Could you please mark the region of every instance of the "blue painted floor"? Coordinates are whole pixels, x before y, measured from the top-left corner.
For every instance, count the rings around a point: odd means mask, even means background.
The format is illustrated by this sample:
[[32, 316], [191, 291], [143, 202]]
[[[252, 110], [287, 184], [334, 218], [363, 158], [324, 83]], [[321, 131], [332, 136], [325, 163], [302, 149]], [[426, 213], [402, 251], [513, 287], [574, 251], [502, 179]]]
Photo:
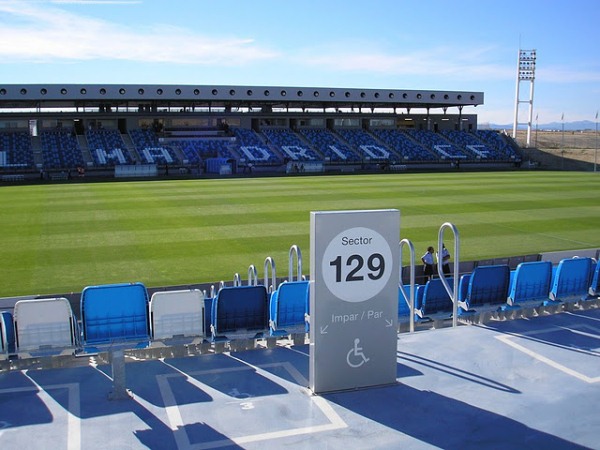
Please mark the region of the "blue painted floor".
[[308, 345], [145, 361], [126, 360], [126, 386], [132, 395], [124, 399], [108, 399], [113, 389], [110, 365], [98, 365], [93, 357], [72, 368], [0, 372], [0, 449], [138, 449], [274, 448], [341, 449], [357, 448], [398, 449], [442, 448], [447, 449], [600, 449], [600, 308], [533, 318], [399, 334], [397, 353], [397, 383], [392, 386], [314, 396], [308, 389]]

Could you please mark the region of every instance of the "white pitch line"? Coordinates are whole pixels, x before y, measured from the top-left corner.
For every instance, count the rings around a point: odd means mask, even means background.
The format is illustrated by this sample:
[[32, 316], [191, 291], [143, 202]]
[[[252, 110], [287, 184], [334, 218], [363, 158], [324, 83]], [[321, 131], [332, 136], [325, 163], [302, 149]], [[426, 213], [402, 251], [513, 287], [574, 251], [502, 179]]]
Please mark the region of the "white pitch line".
[[309, 357], [309, 354], [306, 353], [296, 349], [291, 346], [285, 346], [285, 348], [291, 351], [295, 352], [304, 356]]
[[600, 322], [600, 318], [590, 317], [585, 315], [579, 314], [574, 313], [569, 311], [565, 311], [563, 314], [571, 315], [576, 317], [579, 318], [591, 320]]
[[192, 446], [196, 450], [201, 450], [229, 446], [233, 443], [239, 445], [289, 437], [307, 434], [311, 434], [335, 430], [348, 427], [347, 425], [339, 416], [327, 401], [323, 397], [314, 396], [310, 398], [328, 419], [330, 423], [321, 425], [264, 433], [260, 433], [237, 438], [233, 438], [199, 444]]
[[72, 383], [53, 385], [49, 385], [45, 389], [27, 374], [27, 370], [23, 370], [23, 375], [31, 381], [38, 390], [37, 395], [40, 399], [48, 408], [54, 416], [65, 409], [46, 391], [50, 389], [57, 389], [66, 388], [68, 392], [67, 427], [67, 448], [70, 450], [76, 450], [81, 448], [81, 430], [80, 407], [80, 398], [79, 385], [76, 383]]
[[[178, 448], [192, 448], [197, 450], [230, 446], [234, 443], [238, 445], [275, 439], [334, 430], [347, 427], [347, 425], [324, 398], [310, 395], [306, 395], [325, 416], [329, 423], [319, 425], [244, 436], [192, 445], [185, 434], [184, 422], [172, 391], [166, 380], [167, 376], [163, 376], [159, 381], [159, 388], [166, 406], [168, 419], [170, 423], [169, 427], [173, 430]], [[271, 363], [259, 366], [253, 365], [234, 356], [228, 355], [233, 359], [244, 364], [245, 368], [233, 368], [204, 370], [187, 373], [176, 367], [162, 360], [164, 364], [186, 377], [186, 381], [215, 398], [227, 397], [227, 395], [197, 380], [193, 375], [211, 373], [219, 373], [254, 369], [259, 374], [275, 383], [293, 390], [295, 384], [272, 374], [263, 368], [283, 366], [298, 383], [307, 383], [306, 379], [296, 370], [289, 370], [294, 367], [287, 363]], [[301, 388], [308, 392], [307, 388]], [[252, 397], [250, 401], [256, 401]]]
[[[577, 371], [563, 365], [555, 361], [529, 349], [517, 343], [512, 340], [513, 337], [519, 337], [519, 335], [504, 335], [502, 336], [497, 336], [496, 338], [529, 356], [554, 368], [589, 384], [600, 382], [600, 376], [596, 377], [589, 377]], [[528, 335], [535, 334], [532, 332], [528, 333]]]

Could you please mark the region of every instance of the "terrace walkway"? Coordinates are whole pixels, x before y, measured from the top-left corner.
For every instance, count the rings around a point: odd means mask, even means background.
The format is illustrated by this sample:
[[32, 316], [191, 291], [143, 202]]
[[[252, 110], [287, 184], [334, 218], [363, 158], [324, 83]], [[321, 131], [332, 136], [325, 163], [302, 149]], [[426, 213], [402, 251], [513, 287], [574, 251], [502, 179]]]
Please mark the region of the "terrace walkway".
[[244, 448], [254, 449], [275, 448], [391, 448], [416, 449], [436, 447], [448, 449], [600, 448], [600, 416], [597, 409], [600, 398], [600, 308], [531, 318], [400, 334], [397, 349], [397, 383], [391, 386], [314, 396], [308, 389], [309, 347], [278, 344], [276, 348], [228, 353], [187, 356], [176, 354], [161, 359], [145, 360], [127, 351], [125, 369], [128, 394], [121, 399], [109, 399], [114, 389], [111, 368], [101, 354], [71, 360], [70, 367], [0, 371], [0, 448], [131, 448], [179, 449]]

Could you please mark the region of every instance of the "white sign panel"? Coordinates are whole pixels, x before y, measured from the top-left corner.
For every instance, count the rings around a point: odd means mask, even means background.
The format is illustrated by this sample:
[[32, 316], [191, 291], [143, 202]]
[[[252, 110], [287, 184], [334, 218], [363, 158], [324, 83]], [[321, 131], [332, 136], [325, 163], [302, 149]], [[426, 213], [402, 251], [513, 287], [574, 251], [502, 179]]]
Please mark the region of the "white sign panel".
[[310, 338], [310, 387], [316, 393], [358, 388], [394, 383], [396, 379], [397, 322], [398, 304], [400, 215], [399, 210], [311, 212], [311, 247]]

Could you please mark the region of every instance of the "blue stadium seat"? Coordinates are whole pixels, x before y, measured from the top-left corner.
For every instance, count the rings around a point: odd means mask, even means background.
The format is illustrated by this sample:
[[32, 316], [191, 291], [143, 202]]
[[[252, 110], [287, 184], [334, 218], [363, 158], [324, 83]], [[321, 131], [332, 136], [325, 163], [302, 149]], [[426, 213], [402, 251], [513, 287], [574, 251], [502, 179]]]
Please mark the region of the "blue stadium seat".
[[73, 314], [70, 303], [66, 298], [57, 298], [22, 300], [16, 302], [13, 314], [16, 342], [16, 349], [19, 354], [27, 353], [32, 356], [47, 356], [66, 352], [72, 354], [78, 345], [77, 332], [77, 322]]
[[500, 159], [512, 161], [520, 161], [522, 158], [513, 147], [509, 144], [509, 140], [504, 136], [501, 135], [498, 131], [490, 130], [477, 130], [474, 134], [482, 141], [491, 147], [495, 149]]
[[[154, 131], [150, 129], [130, 129], [129, 135], [143, 163], [152, 164], [167, 164], [178, 163], [180, 162], [175, 153], [169, 146], [163, 145]], [[195, 163], [198, 161], [189, 161]]]
[[311, 148], [306, 143], [301, 140], [299, 136], [290, 129], [284, 128], [275, 128], [271, 129], [264, 129], [262, 132], [271, 144], [278, 147], [281, 153], [284, 157], [296, 162], [318, 161], [322, 161], [323, 157], [319, 155]]
[[282, 283], [272, 294], [270, 300], [270, 318], [269, 323], [271, 336], [285, 336], [294, 333], [303, 333], [307, 331], [306, 317], [308, 313], [309, 297], [309, 281], [292, 281]]
[[489, 266], [479, 266], [474, 269], [472, 273], [461, 277], [459, 288], [459, 301], [464, 303], [469, 311], [475, 307], [480, 307], [484, 305], [502, 305], [507, 303], [510, 275], [510, 270], [508, 265], [491, 265]]
[[67, 130], [53, 130], [51, 131], [44, 131], [40, 134], [40, 138], [44, 163], [44, 168], [70, 168], [83, 167], [84, 163], [81, 149], [76, 137], [72, 133]]
[[451, 130], [444, 130], [439, 133], [441, 134], [464, 151], [471, 159], [484, 160], [496, 160], [503, 159], [500, 153], [473, 134], [465, 131]]
[[[407, 295], [410, 295], [410, 284], [403, 285], [404, 291], [399, 288], [398, 293], [398, 320], [404, 320], [409, 319], [410, 315], [410, 308], [409, 303], [410, 299], [405, 296], [404, 293], [405, 291]], [[415, 284], [415, 309], [416, 307], [417, 300], [416, 300], [418, 284]]]
[[599, 259], [595, 266], [593, 273], [592, 280], [589, 292], [589, 295], [595, 297], [600, 297], [600, 259]]
[[82, 290], [80, 305], [82, 324], [82, 337], [84, 346], [101, 345], [117, 343], [132, 343], [137, 347], [147, 345], [150, 337], [148, 310], [148, 294], [145, 286], [139, 282], [129, 284], [113, 284], [87, 287]]
[[[405, 284], [407, 285], [403, 285], [404, 291], [399, 288], [398, 303], [398, 317], [399, 321], [405, 321], [410, 319], [410, 311], [409, 300], [404, 294], [405, 291], [407, 295], [410, 295], [410, 284]], [[423, 321], [423, 319], [420, 314], [420, 310], [422, 306], [422, 302], [424, 290], [425, 285], [421, 285], [415, 284], [415, 293], [414, 306], [415, 316], [414, 318], [416, 322]]]
[[13, 317], [11, 313], [7, 311], [0, 311], [0, 358], [3, 357], [5, 358], [9, 355], [15, 353], [15, 339]]
[[337, 133], [345, 139], [357, 153], [361, 155], [362, 158], [367, 158], [373, 161], [379, 161], [400, 160], [400, 156], [384, 144], [379, 142], [369, 133], [362, 129], [337, 129]]
[[2, 165], [11, 168], [30, 168], [34, 166], [34, 160], [30, 137], [28, 132], [22, 131], [6, 131], [4, 132], [0, 132], [0, 152], [4, 152], [3, 157]]
[[460, 308], [459, 309], [459, 313], [468, 309], [468, 307], [465, 302], [468, 295], [469, 285], [471, 277], [471, 273], [462, 275], [459, 279], [458, 294], [458, 299]]
[[553, 302], [586, 300], [593, 277], [594, 261], [592, 258], [573, 258], [571, 259], [564, 259], [559, 262], [554, 275], [548, 305]]
[[238, 127], [231, 128], [236, 139], [236, 149], [241, 158], [245, 158], [255, 164], [268, 163], [281, 163], [281, 158], [277, 156], [259, 136], [254, 130]]
[[329, 158], [330, 161], [346, 162], [361, 161], [362, 157], [351, 149], [345, 144], [339, 140], [333, 132], [327, 129], [322, 129], [304, 128], [299, 131], [312, 145], [315, 148], [323, 154], [325, 158]]
[[213, 340], [228, 340], [232, 338], [257, 338], [262, 337], [268, 332], [269, 306], [267, 291], [264, 285], [244, 286], [224, 287], [220, 289], [213, 301], [212, 308], [212, 319], [211, 328]]
[[208, 336], [211, 334], [212, 317], [212, 313], [214, 297], [205, 297], [204, 302], [204, 325], [205, 335]]
[[[427, 282], [424, 288], [422, 303], [420, 309], [423, 316], [428, 316], [441, 313], [451, 317], [453, 308], [453, 303], [451, 298], [444, 286], [440, 278], [435, 278]], [[452, 289], [454, 285], [454, 278], [446, 278], [447, 281]]]
[[228, 140], [213, 138], [196, 138], [194, 139], [190, 139], [178, 140], [175, 144], [179, 146], [188, 159], [192, 162], [197, 161], [204, 160], [208, 158], [216, 158], [233, 159], [234, 155], [229, 148], [231, 144]]
[[85, 135], [87, 140], [90, 151], [94, 160], [95, 165], [100, 166], [112, 166], [122, 164], [133, 164], [133, 159], [128, 151], [119, 131], [117, 130], [101, 129], [99, 130], [88, 130]]
[[204, 296], [201, 290], [193, 289], [188, 290], [162, 291], [153, 293], [150, 302], [150, 316], [152, 335], [153, 340], [159, 340], [189, 337], [204, 337], [205, 333], [204, 311], [205, 307]]
[[552, 263], [548, 261], [537, 261], [535, 262], [523, 262], [518, 265], [512, 277], [508, 299], [508, 306], [513, 307], [518, 307], [522, 304], [532, 303], [536, 303], [540, 304], [549, 298], [550, 289], [552, 277]]
[[372, 131], [381, 141], [385, 143], [397, 153], [401, 158], [398, 162], [417, 161], [434, 161], [438, 159], [437, 157], [422, 145], [401, 130], [395, 129], [380, 129]]
[[408, 135], [438, 155], [440, 159], [449, 160], [461, 160], [468, 159], [468, 156], [462, 150], [438, 133], [432, 131], [422, 130], [416, 130], [412, 129], [406, 131]]
[[195, 145], [195, 141], [191, 140], [179, 140], [176, 144], [180, 149], [188, 163], [194, 165], [199, 164], [202, 160], [199, 149], [197, 149]]

